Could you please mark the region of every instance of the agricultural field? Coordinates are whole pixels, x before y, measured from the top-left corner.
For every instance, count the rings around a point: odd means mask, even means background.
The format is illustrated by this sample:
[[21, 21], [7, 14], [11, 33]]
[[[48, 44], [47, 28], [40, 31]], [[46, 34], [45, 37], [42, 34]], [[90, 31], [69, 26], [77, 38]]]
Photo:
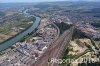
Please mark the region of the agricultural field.
[[25, 17], [24, 15], [20, 14], [13, 14], [15, 15], [5, 16], [6, 17], [3, 21], [3, 23], [0, 23], [0, 43], [8, 39], [21, 32], [32, 25], [35, 19], [33, 16], [29, 17]]

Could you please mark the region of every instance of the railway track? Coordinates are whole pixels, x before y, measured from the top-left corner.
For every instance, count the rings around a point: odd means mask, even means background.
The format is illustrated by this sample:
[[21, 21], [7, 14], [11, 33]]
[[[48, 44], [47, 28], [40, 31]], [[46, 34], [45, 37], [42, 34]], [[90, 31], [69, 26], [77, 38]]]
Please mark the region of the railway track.
[[60, 58], [66, 45], [67, 44], [68, 44], [70, 40], [72, 35], [72, 31], [68, 30], [66, 30], [54, 43], [53, 41], [51, 45], [50, 45], [45, 53], [32, 65], [30, 66], [58, 66], [58, 64], [52, 64], [48, 65], [48, 61], [49, 62], [51, 58]]

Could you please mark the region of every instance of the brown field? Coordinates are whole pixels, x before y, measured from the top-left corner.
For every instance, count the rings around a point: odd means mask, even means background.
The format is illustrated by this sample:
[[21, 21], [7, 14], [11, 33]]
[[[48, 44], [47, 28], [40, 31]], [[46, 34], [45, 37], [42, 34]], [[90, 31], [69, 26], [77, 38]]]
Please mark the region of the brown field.
[[12, 31], [14, 32], [12, 32], [8, 35], [13, 36], [19, 33]]
[[11, 37], [13, 36], [8, 35], [0, 34], [0, 43], [10, 38]]

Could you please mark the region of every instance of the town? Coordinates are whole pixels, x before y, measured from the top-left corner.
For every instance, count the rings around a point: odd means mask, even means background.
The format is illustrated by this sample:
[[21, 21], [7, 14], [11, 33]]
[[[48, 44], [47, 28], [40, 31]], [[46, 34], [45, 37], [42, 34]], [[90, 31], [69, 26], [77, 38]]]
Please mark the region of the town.
[[[10, 4], [11, 5], [13, 5], [13, 6], [14, 7], [9, 6], [5, 6], [5, 8], [2, 6], [0, 9], [0, 47], [1, 45], [0, 52], [0, 66], [47, 66], [47, 63], [51, 61], [49, 60], [52, 58], [68, 59], [72, 59], [81, 63], [77, 63], [71, 62], [73, 63], [67, 63], [64, 62], [60, 64], [53, 63], [55, 64], [50, 63], [48, 66], [82, 66], [82, 63], [84, 61], [79, 59], [82, 59], [87, 60], [94, 61], [93, 65], [94, 64], [96, 66], [100, 65], [100, 25], [100, 17], [96, 14], [100, 14], [100, 10], [99, 12], [97, 11], [91, 12], [97, 8], [99, 9], [100, 4], [98, 3], [93, 3], [96, 5], [91, 4], [91, 2], [67, 2], [63, 1], [65, 2], [56, 2], [38, 3], [18, 4], [14, 5], [14, 4]], [[9, 42], [9, 44], [8, 46], [2, 47], [3, 44], [8, 44], [7, 42]], [[87, 63], [88, 65], [88, 61], [85, 63], [83, 63], [84, 66], [86, 66]], [[99, 61], [95, 59], [95, 58], [99, 58]], [[0, 5], [4, 5], [2, 4], [0, 4]], [[9, 5], [9, 4], [7, 4], [5, 5]], [[15, 37], [16, 39], [16, 40], [14, 39]], [[9, 45], [11, 44], [12, 42], [12, 45]], [[75, 4], [77, 3], [78, 5]], [[92, 62], [91, 65], [92, 66]]]

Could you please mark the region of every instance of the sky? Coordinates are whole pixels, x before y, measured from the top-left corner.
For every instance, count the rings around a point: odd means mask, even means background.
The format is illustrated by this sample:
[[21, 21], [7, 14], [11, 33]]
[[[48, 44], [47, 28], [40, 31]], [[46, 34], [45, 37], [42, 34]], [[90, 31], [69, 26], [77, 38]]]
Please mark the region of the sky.
[[4, 3], [11, 2], [46, 2], [59, 1], [100, 1], [100, 0], [0, 0], [0, 3]]
[[59, 1], [67, 1], [65, 0], [0, 0], [0, 2], [46, 2]]

